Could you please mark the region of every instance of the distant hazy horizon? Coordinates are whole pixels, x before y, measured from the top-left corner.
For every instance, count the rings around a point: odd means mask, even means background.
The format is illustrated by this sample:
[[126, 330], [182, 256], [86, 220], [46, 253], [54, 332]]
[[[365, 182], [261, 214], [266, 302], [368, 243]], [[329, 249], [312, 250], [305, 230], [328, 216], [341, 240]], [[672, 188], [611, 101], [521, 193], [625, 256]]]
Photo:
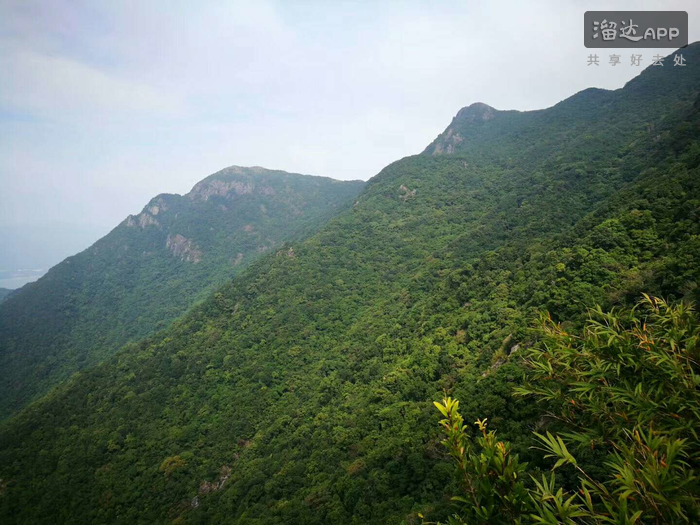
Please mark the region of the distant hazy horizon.
[[0, 251], [0, 288], [16, 289], [43, 276], [48, 270], [66, 258], [87, 248], [117, 225], [111, 226], [92, 224], [58, 223], [54, 224], [27, 224], [10, 227], [0, 225], [0, 245], [12, 248]]

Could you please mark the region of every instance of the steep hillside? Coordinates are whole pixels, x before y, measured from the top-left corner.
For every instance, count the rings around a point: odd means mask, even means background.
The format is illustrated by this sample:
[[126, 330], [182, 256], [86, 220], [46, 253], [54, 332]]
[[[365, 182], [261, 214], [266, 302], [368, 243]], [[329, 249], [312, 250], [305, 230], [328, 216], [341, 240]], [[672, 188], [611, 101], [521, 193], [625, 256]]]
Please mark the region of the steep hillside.
[[507, 358], [516, 346], [530, 343], [529, 324], [534, 314], [548, 308], [553, 317], [577, 325], [590, 304], [628, 304], [643, 290], [673, 298], [697, 299], [700, 274], [700, 66], [700, 45], [684, 49], [690, 68], [649, 70], [617, 92], [586, 90], [546, 110], [525, 113], [499, 112], [482, 105], [465, 108], [425, 153], [394, 162], [369, 182], [353, 206], [334, 217], [316, 234], [261, 258], [166, 331], [126, 347], [113, 358], [82, 373], [0, 426], [0, 515], [6, 522], [215, 523], [417, 523], [419, 511], [433, 521], [446, 516], [452, 467], [442, 460], [433, 402], [446, 389], [461, 400], [465, 418], [483, 417], [528, 460], [530, 425], [539, 418], [538, 407], [510, 398], [510, 387], [522, 374]]
[[0, 418], [9, 414], [72, 373], [100, 361], [128, 341], [136, 340], [165, 327], [189, 307], [266, 252], [275, 250], [280, 244], [311, 231], [352, 201], [364, 184], [360, 181], [348, 182], [256, 168], [242, 168], [233, 166], [200, 181], [185, 196], [166, 194], [156, 196], [139, 214], [128, 217], [110, 233], [86, 250], [54, 267], [41, 279], [24, 287], [0, 306]]

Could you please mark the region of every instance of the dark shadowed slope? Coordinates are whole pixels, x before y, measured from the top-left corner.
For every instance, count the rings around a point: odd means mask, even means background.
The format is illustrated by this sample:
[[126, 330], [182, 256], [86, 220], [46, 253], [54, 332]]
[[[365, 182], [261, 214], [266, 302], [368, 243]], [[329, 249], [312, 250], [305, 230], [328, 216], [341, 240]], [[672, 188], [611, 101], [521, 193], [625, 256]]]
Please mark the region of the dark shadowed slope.
[[282, 243], [314, 230], [330, 216], [351, 203], [364, 184], [360, 181], [348, 182], [256, 168], [243, 168], [233, 166], [201, 180], [186, 196], [165, 194], [155, 197], [138, 215], [130, 216], [106, 236], [84, 251], [63, 261], [37, 282], [25, 286], [0, 306], [0, 417], [6, 416], [35, 396], [83, 367], [98, 362], [123, 344], [163, 328], [214, 287], [228, 280], [260, 255], [275, 249]]

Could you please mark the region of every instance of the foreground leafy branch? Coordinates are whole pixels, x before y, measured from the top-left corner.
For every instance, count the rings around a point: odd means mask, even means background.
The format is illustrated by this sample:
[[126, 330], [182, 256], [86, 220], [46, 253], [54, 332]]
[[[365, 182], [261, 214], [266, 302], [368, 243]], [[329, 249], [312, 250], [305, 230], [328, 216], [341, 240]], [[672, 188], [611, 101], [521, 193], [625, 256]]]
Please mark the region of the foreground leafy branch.
[[473, 447], [462, 418], [458, 411], [459, 402], [448, 397], [441, 403], [434, 403], [445, 418], [440, 422], [444, 429], [447, 437], [443, 442], [457, 466], [457, 475], [463, 495], [452, 498], [459, 504], [461, 510], [451, 523], [479, 521], [491, 523], [506, 523], [514, 520], [528, 509], [526, 493], [522, 478], [527, 465], [519, 462], [518, 456], [512, 454], [508, 443], [497, 441], [495, 432], [487, 430], [487, 420], [475, 422], [482, 434], [476, 439], [476, 447]]
[[[696, 473], [700, 451], [697, 438], [700, 427], [700, 326], [691, 305], [670, 305], [660, 299], [647, 297], [633, 310], [604, 312], [599, 307], [592, 310], [588, 324], [580, 335], [570, 334], [547, 316], [542, 321], [540, 343], [527, 351], [524, 361], [528, 380], [515, 390], [517, 395], [531, 397], [548, 408], [549, 415], [564, 423], [567, 431], [555, 436], [549, 432], [533, 434], [545, 458], [555, 459], [552, 471], [567, 464], [578, 471], [578, 487], [559, 487], [554, 472], [537, 480], [510, 450], [510, 444], [498, 441], [494, 432], [486, 429], [486, 421], [476, 421], [482, 435], [472, 442], [458, 411], [459, 402], [448, 397], [435, 404], [445, 418], [441, 422], [447, 436], [443, 442], [455, 463], [462, 494], [453, 498], [458, 508], [450, 523], [589, 523], [593, 524], [674, 523], [694, 523], [700, 519], [700, 490]], [[595, 479], [580, 466], [570, 449], [598, 448], [607, 454], [605, 479]]]

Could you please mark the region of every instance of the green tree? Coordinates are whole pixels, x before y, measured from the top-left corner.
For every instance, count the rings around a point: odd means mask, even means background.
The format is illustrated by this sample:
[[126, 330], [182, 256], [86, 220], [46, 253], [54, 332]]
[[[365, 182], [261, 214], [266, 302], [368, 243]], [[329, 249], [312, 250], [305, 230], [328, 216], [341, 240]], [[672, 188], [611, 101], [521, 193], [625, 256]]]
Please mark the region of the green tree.
[[[458, 411], [458, 402], [449, 398], [435, 404], [445, 417], [441, 422], [448, 437], [443, 441], [456, 465], [462, 494], [454, 498], [459, 508], [452, 523], [488, 522], [493, 523], [663, 523], [696, 522], [700, 517], [700, 489], [696, 475], [699, 450], [697, 436], [700, 420], [700, 374], [700, 326], [692, 306], [681, 303], [674, 305], [645, 295], [643, 301], [630, 311], [593, 309], [588, 323], [579, 336], [568, 332], [548, 316], [543, 319], [540, 342], [525, 353], [524, 364], [527, 370], [527, 383], [515, 389], [518, 395], [531, 397], [546, 406], [549, 416], [565, 429], [559, 435], [548, 432], [534, 434], [544, 457], [556, 459], [552, 471], [567, 464], [578, 472], [578, 483], [571, 487], [558, 485], [554, 473], [539, 479], [530, 473], [531, 486], [526, 487], [523, 480], [527, 467], [510, 454], [508, 443], [499, 442], [482, 421], [476, 421], [482, 433], [473, 446]], [[588, 473], [566, 446], [604, 450], [607, 475], [601, 480]]]

